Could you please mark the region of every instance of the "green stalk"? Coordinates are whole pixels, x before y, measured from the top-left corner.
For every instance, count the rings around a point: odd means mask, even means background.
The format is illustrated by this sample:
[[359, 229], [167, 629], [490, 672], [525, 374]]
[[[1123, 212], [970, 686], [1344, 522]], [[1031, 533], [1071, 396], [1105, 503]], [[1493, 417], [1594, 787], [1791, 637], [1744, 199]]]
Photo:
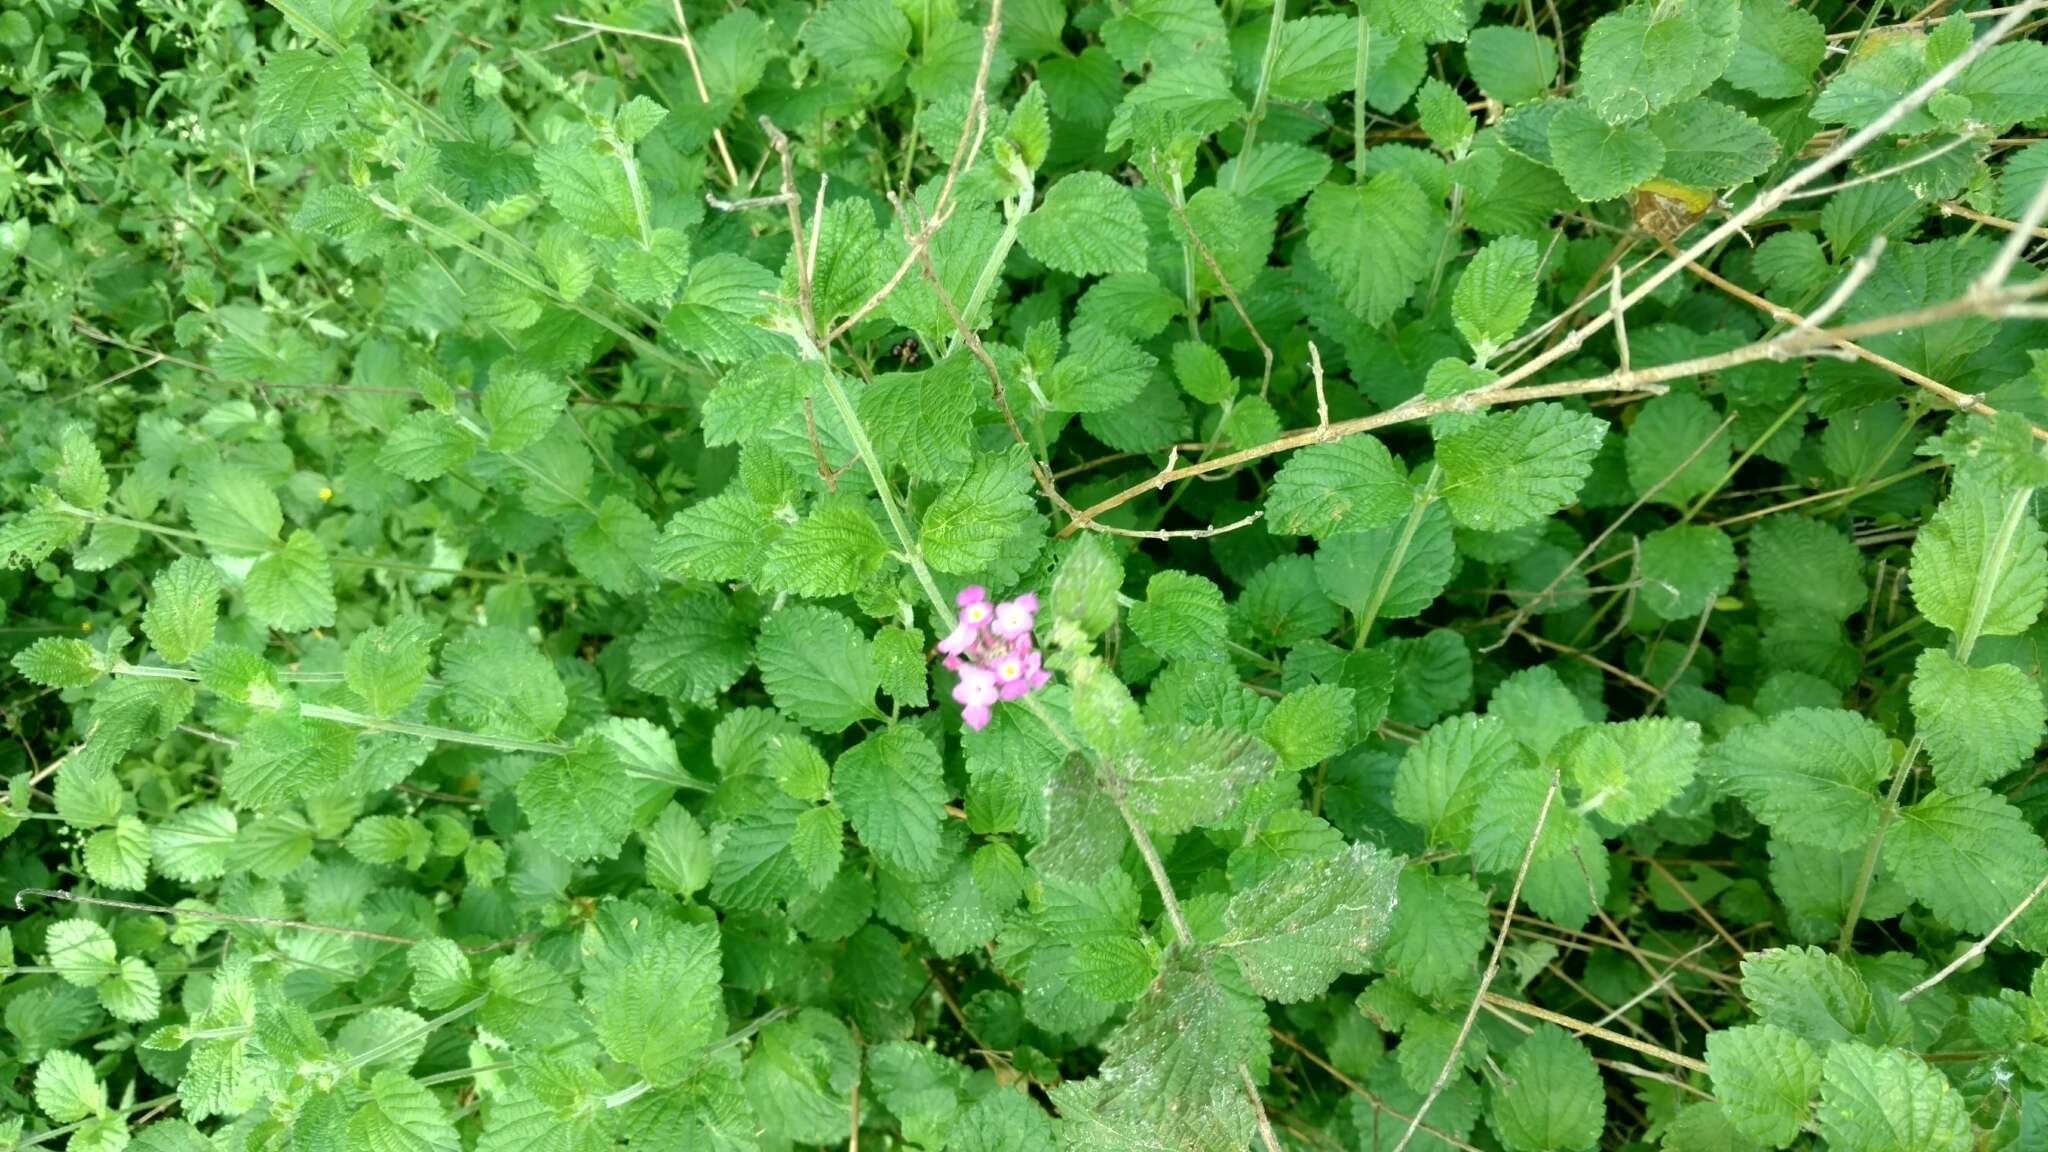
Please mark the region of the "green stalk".
[[1372, 36], [1369, 22], [1361, 11], [1358, 17], [1358, 25], [1354, 79], [1353, 124], [1354, 134], [1354, 153], [1353, 164], [1356, 183], [1364, 184], [1366, 161], [1366, 129], [1367, 107], [1366, 92], [1369, 73], [1369, 56]]
[[[1998, 531], [1981, 562], [1969, 612], [1956, 641], [1956, 659], [1967, 665], [1990, 609], [1998, 574], [2002, 569], [2030, 509], [2033, 488], [2021, 488], [2010, 497]], [[1916, 734], [1905, 750], [1880, 809], [1877, 828], [1869, 846], [1845, 916], [1837, 951], [1848, 954], [1888, 829], [1896, 819], [1905, 782], [1912, 773], [1923, 744], [1923, 736]]]
[[1805, 408], [1810, 399], [1809, 395], [1801, 394], [1739, 455], [1711, 488], [1702, 494], [1682, 515], [1679, 525], [1689, 524], [1703, 509], [1786, 423]]
[[429, 1035], [440, 1027], [460, 1019], [482, 1007], [489, 996], [478, 996], [420, 1025], [361, 1052], [342, 1064], [338, 1070], [342, 1074], [350, 1073], [422, 1037]]
[[1255, 143], [1257, 129], [1266, 111], [1272, 73], [1277, 59], [1285, 16], [1286, 0], [1274, 0], [1254, 103], [1246, 121], [1243, 142], [1238, 154], [1239, 162], [1233, 172], [1230, 190], [1235, 193], [1241, 184], [1248, 159]]
[[854, 441], [856, 451], [870, 477], [901, 546], [900, 555], [913, 572], [931, 603], [936, 617], [949, 631], [956, 622], [952, 608], [940, 592], [917, 544], [869, 435], [831, 366], [810, 335], [792, 328], [786, 330], [797, 336], [806, 356], [820, 365], [825, 389]]
[[[1021, 221], [1032, 212], [1035, 193], [1031, 173], [1019, 166], [1010, 173], [1021, 181], [1021, 185], [1002, 232], [983, 267], [961, 314], [966, 324], [973, 325], [983, 303], [992, 289], [1008, 254], [1015, 242]], [[948, 354], [958, 346], [959, 338], [956, 332], [947, 343]]]
[[1362, 650], [1391, 589], [1391, 585], [1401, 565], [1428, 508], [1434, 501], [1440, 470], [1433, 467], [1423, 489], [1417, 494], [1400, 536], [1376, 584], [1373, 594], [1360, 618], [1357, 635], [1354, 644], [1355, 650]]

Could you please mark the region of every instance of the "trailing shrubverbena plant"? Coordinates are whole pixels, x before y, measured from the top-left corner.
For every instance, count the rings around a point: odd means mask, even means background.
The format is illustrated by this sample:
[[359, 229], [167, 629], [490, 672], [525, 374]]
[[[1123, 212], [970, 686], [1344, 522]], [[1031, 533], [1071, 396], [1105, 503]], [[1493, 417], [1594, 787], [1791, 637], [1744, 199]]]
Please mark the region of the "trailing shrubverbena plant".
[[542, 0], [26, 0], [0, 5], [1, 644], [8, 654], [0, 872], [19, 912], [0, 932], [0, 1145], [90, 1150], [762, 1148], [898, 1143], [929, 1149], [2021, 1150], [2048, 1143], [2048, 785], [2042, 781], [2048, 283], [2031, 264], [2048, 210], [2048, 9], [1725, 0], [1515, 6], [1438, 0], [823, 0], [547, 3]]

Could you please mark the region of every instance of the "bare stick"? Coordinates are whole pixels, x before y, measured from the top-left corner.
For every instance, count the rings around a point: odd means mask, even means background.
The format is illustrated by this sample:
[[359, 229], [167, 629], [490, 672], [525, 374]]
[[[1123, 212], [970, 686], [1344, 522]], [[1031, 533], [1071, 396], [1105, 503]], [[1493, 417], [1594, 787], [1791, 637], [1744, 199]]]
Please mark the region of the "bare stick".
[[1440, 1096], [1458, 1065], [1462, 1050], [1473, 1028], [1482, 1005], [1488, 999], [1490, 987], [1499, 970], [1513, 915], [1542, 836], [1549, 812], [1557, 796], [1560, 780], [1554, 771], [1553, 776], [1539, 811], [1507, 902], [1508, 915], [1496, 937], [1486, 969], [1445, 1062], [1393, 1152], [1403, 1152], [1414, 1138], [1429, 1110]]
[[1626, 306], [1622, 303], [1623, 288], [1621, 270], [1617, 267], [1610, 270], [1609, 311], [1613, 318], [1618, 352], [1618, 368], [1625, 374], [1631, 370], [1631, 357], [1625, 321]]
[[[1965, 205], [1953, 202], [1944, 202], [1938, 206], [1940, 211], [1944, 216], [1957, 216], [1978, 223], [2008, 231], [2018, 230], [2019, 226], [2016, 222], [1976, 211]], [[2048, 228], [2035, 227], [2031, 232], [2036, 238], [2048, 239]]]
[[2027, 244], [2048, 213], [2048, 178], [2044, 178], [2010, 232], [1992, 264], [1976, 281], [1978, 291], [1993, 292], [2003, 286], [2020, 258]]
[[[681, 46], [685, 55], [700, 100], [706, 105], [710, 105], [709, 95], [698, 60], [681, 0], [672, 0], [672, 12], [679, 29]], [[740, 178], [720, 128], [714, 127], [712, 137], [728, 179], [729, 187], [738, 187]]]
[[1937, 972], [1900, 995], [1900, 1002], [1908, 1001], [1944, 981], [1965, 965], [1983, 955], [1991, 944], [2024, 913], [2048, 888], [2048, 875], [2044, 875], [2030, 893], [2001, 920], [1990, 932]]
[[1668, 1049], [1518, 1000], [1485, 991], [1482, 996], [1487, 1004], [1555, 1024], [1578, 1035], [1591, 1036], [1702, 1074], [1710, 1070], [1705, 1062]]

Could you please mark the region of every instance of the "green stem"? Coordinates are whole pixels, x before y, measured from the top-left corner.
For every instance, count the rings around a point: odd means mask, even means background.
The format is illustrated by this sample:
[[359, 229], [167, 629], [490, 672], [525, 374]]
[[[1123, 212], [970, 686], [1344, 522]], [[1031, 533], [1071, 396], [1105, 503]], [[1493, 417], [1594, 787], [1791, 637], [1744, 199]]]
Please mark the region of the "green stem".
[[808, 333], [800, 333], [805, 353], [820, 366], [825, 388], [854, 442], [856, 450], [868, 473], [901, 546], [901, 556], [910, 567], [931, 603], [936, 617], [948, 632], [954, 626], [955, 618], [952, 608], [940, 591], [923, 557], [863, 422], [837, 378], [836, 373]]
[[[2030, 509], [2033, 488], [2020, 488], [2009, 499], [1996, 536], [1991, 541], [1980, 564], [1969, 612], [1956, 640], [1956, 659], [1967, 665], [1989, 612], [1998, 580]], [[1899, 799], [1923, 746], [1923, 736], [1917, 733], [1909, 744], [1892, 779], [1849, 904], [1838, 943], [1838, 951], [1847, 954], [1853, 943], [1853, 937], [1889, 827], [1897, 819]]]
[[482, 1007], [488, 1001], [488, 996], [479, 996], [411, 1029], [397, 1035], [358, 1054], [342, 1064], [338, 1071], [343, 1074], [352, 1072], [422, 1037], [429, 1035], [441, 1027], [464, 1017]]
[[1254, 103], [1246, 121], [1243, 142], [1238, 154], [1239, 162], [1233, 172], [1230, 190], [1235, 194], [1241, 184], [1256, 138], [1257, 129], [1266, 111], [1271, 79], [1277, 58], [1285, 18], [1286, 0], [1274, 0]]
[[1372, 34], [1369, 22], [1361, 11], [1358, 17], [1358, 25], [1354, 79], [1353, 124], [1354, 134], [1354, 166], [1355, 182], [1361, 184], [1365, 182], [1366, 154], [1367, 85], [1369, 74], [1369, 58]]
[[1773, 420], [1771, 424], [1739, 455], [1711, 488], [1705, 492], [1688, 508], [1679, 521], [1680, 525], [1689, 524], [1705, 507], [1785, 424], [1804, 409], [1811, 397], [1803, 393]]
[[1400, 536], [1380, 575], [1366, 609], [1361, 615], [1354, 645], [1355, 649], [1363, 649], [1391, 588], [1392, 584], [1428, 508], [1434, 501], [1440, 470], [1433, 467], [1422, 491], [1417, 494]]
[[[1021, 185], [1002, 232], [983, 267], [961, 314], [966, 324], [974, 325], [980, 309], [994, 285], [1008, 254], [1015, 242], [1021, 221], [1032, 212], [1035, 194], [1031, 173], [1020, 166], [1012, 170], [1012, 175], [1020, 179]], [[957, 332], [948, 342], [947, 349], [949, 353], [957, 347], [959, 340]]]

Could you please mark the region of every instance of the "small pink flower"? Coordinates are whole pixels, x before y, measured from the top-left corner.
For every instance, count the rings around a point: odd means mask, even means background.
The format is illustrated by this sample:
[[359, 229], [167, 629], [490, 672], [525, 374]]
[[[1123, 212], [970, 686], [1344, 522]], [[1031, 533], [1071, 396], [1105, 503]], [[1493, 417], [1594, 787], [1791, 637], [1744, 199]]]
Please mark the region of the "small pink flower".
[[990, 722], [995, 702], [1019, 699], [1050, 681], [1032, 636], [1040, 599], [1029, 591], [1009, 601], [992, 604], [984, 587], [970, 584], [955, 596], [962, 613], [959, 622], [937, 646], [944, 666], [960, 677], [951, 695], [962, 707], [962, 720], [970, 729], [980, 730]]
[[1003, 602], [995, 607], [991, 630], [999, 637], [1009, 640], [1028, 635], [1033, 629], [1039, 604], [1035, 593], [1028, 592], [1012, 600]]
[[986, 726], [992, 718], [992, 704], [1002, 697], [995, 673], [976, 665], [964, 665], [958, 671], [960, 677], [952, 692], [953, 699], [962, 706], [963, 721], [971, 728], [978, 731]]

